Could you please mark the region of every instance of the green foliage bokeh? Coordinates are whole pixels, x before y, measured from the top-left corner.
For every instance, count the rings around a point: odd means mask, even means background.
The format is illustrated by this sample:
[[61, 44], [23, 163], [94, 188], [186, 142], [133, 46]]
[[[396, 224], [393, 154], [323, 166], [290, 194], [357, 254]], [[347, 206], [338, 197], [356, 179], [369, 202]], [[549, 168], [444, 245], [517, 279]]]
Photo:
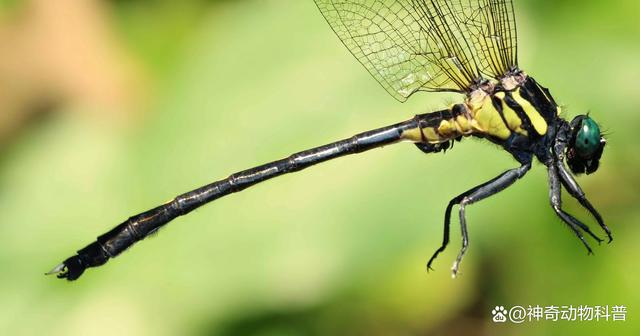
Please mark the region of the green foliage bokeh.
[[[594, 245], [596, 256], [589, 256], [574, 235], [555, 217], [548, 204], [546, 172], [538, 163], [527, 177], [502, 194], [467, 209], [471, 245], [459, 278], [451, 280], [449, 268], [459, 248], [459, 230], [455, 219], [450, 248], [437, 259], [434, 272], [426, 273], [425, 263], [441, 241], [444, 208], [451, 197], [516, 165], [508, 154], [483, 141], [467, 139], [445, 155], [424, 155], [406, 143], [335, 161], [277, 179], [220, 200], [178, 220], [99, 269], [91, 269], [78, 282], [68, 283], [42, 276], [44, 272], [131, 215], [160, 204], [175, 195], [249, 167], [445, 106], [460, 97], [422, 93], [401, 105], [386, 94], [339, 42], [311, 1], [108, 1], [114, 33], [149, 73], [153, 88], [148, 110], [126, 127], [115, 127], [64, 109], [28, 131], [4, 150], [0, 176], [0, 334], [36, 335], [166, 335], [189, 334], [240, 335], [443, 335], [455, 334], [558, 335], [638, 334], [639, 283], [638, 211], [640, 176], [635, 127], [640, 121], [640, 96], [636, 93], [640, 76], [638, 2], [517, 1], [521, 67], [549, 89], [564, 108], [566, 119], [588, 111], [610, 135], [600, 171], [578, 180], [611, 227], [616, 238], [612, 244]], [[627, 305], [627, 322], [538, 322], [519, 325], [491, 323], [491, 309], [497, 305]], [[565, 208], [595, 228], [597, 224], [566, 194]]]

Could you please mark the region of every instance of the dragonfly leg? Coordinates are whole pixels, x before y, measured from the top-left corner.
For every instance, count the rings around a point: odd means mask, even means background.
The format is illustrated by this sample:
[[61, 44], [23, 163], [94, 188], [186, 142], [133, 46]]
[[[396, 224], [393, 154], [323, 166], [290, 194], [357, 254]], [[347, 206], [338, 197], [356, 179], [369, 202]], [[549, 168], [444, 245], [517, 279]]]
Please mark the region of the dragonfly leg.
[[562, 210], [561, 205], [561, 185], [560, 178], [558, 175], [557, 167], [553, 164], [549, 166], [549, 182], [550, 186], [549, 195], [551, 205], [556, 214], [562, 221], [566, 223], [581, 241], [584, 245], [590, 254], [594, 254], [591, 248], [584, 238], [579, 229], [581, 229], [594, 238], [599, 243], [603, 241], [591, 231], [589, 227], [571, 215]]
[[448, 141], [443, 143], [438, 144], [420, 143], [415, 143], [415, 146], [425, 154], [438, 153], [442, 151], [446, 152], [447, 150], [453, 146], [453, 142]]
[[431, 266], [433, 262], [441, 252], [445, 250], [449, 242], [450, 236], [450, 224], [451, 212], [454, 205], [459, 203], [459, 199], [466, 194], [462, 194], [455, 198], [450, 201], [446, 209], [445, 213], [443, 235], [443, 241], [441, 245], [434, 253], [427, 263], [427, 271], [433, 270]]
[[608, 237], [608, 241], [609, 243], [613, 240], [611, 231], [608, 227], [604, 222], [602, 217], [598, 212], [587, 199], [585, 194], [580, 187], [573, 177], [569, 173], [564, 166], [561, 161], [558, 161], [556, 168], [562, 184], [567, 190], [571, 196], [578, 200], [581, 205], [591, 213], [598, 223], [600, 227], [604, 230]]
[[473, 188], [459, 195], [450, 201], [445, 213], [444, 236], [442, 245], [436, 251], [427, 264], [428, 269], [431, 269], [431, 265], [440, 252], [444, 251], [449, 242], [450, 224], [450, 220], [452, 208], [456, 203], [460, 205], [459, 213], [462, 237], [462, 247], [452, 269], [452, 274], [455, 278], [458, 272], [460, 264], [468, 247], [468, 235], [465, 214], [465, 206], [472, 204], [494, 195], [510, 186], [526, 174], [531, 167], [531, 162], [527, 162], [520, 167], [509, 170], [489, 181]]
[[427, 270], [434, 270], [431, 266], [433, 262], [441, 252], [445, 250], [449, 242], [450, 238], [450, 231], [451, 213], [454, 206], [461, 203], [462, 200], [468, 195], [476, 191], [480, 188], [484, 187], [496, 180], [497, 178], [492, 180], [475, 187], [457, 196], [450, 201], [446, 209], [444, 219], [443, 240], [441, 246], [437, 249], [429, 260], [427, 264]]

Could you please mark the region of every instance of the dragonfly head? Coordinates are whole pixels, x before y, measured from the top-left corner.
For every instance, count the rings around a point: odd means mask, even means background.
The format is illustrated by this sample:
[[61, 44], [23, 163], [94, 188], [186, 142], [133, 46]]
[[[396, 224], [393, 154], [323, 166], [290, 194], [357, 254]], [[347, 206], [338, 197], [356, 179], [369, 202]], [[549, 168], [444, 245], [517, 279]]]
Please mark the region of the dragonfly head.
[[587, 115], [579, 115], [571, 121], [570, 126], [571, 130], [569, 142], [567, 149], [567, 162], [572, 172], [577, 175], [583, 173], [590, 174], [594, 172], [598, 169], [600, 159], [607, 141], [602, 135], [599, 127], [596, 122]]

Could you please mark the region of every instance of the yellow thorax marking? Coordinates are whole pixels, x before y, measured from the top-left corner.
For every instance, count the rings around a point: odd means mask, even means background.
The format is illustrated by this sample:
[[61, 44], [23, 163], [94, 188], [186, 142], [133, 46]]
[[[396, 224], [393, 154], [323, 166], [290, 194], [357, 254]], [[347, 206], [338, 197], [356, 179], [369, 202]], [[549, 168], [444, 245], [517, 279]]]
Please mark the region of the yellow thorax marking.
[[500, 99], [504, 118], [506, 120], [508, 128], [513, 131], [524, 136], [529, 136], [526, 130], [522, 129], [522, 121], [514, 110], [507, 106], [504, 100], [506, 96], [505, 92], [499, 92], [494, 95]]
[[523, 98], [520, 94], [520, 89], [517, 89], [512, 95], [514, 99], [522, 108], [529, 119], [536, 132], [540, 135], [546, 134], [548, 126], [546, 122], [543, 117], [530, 102]]
[[[466, 111], [454, 118], [441, 120], [437, 126], [419, 127], [404, 131], [402, 138], [414, 142], [427, 142], [433, 144], [441, 143], [462, 136], [468, 136], [474, 133], [479, 133], [503, 140], [507, 140], [513, 132], [528, 137], [528, 131], [522, 128], [523, 122], [518, 113], [505, 102], [506, 92], [497, 92], [494, 96], [500, 101], [502, 113], [494, 106], [492, 96], [479, 88], [470, 94], [465, 103]], [[520, 95], [520, 87], [510, 93], [514, 100], [522, 109], [537, 134], [544, 135], [548, 131], [548, 125], [544, 118], [531, 103]], [[454, 109], [455, 105], [451, 105], [450, 112]], [[559, 114], [561, 107], [557, 107]]]
[[472, 124], [473, 128], [479, 132], [504, 140], [508, 139], [511, 134], [511, 131], [503, 121], [498, 110], [493, 105], [491, 96], [481, 90], [475, 90], [470, 96], [467, 103], [473, 117]]

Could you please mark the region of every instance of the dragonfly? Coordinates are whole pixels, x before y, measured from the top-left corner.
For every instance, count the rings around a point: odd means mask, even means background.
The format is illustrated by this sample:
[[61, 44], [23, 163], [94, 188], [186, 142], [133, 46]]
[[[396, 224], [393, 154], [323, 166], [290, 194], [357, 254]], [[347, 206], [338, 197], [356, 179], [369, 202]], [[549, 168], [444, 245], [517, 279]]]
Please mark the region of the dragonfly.
[[446, 151], [456, 142], [469, 137], [481, 138], [498, 145], [513, 157], [519, 165], [450, 199], [446, 208], [442, 243], [427, 263], [427, 270], [431, 270], [435, 259], [449, 245], [452, 210], [458, 205], [462, 243], [452, 268], [452, 276], [456, 276], [469, 244], [465, 211], [467, 206], [481, 201], [506, 189], [527, 174], [536, 158], [548, 171], [550, 205], [554, 212], [571, 230], [590, 254], [594, 253], [584, 237], [589, 235], [599, 243], [603, 241], [589, 227], [562, 208], [561, 192], [563, 188], [589, 212], [612, 242], [612, 233], [574, 178], [578, 175], [596, 173], [606, 142], [599, 126], [589, 115], [579, 115], [569, 121], [561, 116], [562, 110], [553, 97], [551, 92], [518, 66], [517, 28], [512, 0], [314, 0], [319, 10], [342, 43], [392, 97], [403, 103], [417, 92], [454, 92], [460, 94], [461, 102], [438, 111], [417, 115], [406, 121], [357, 134], [339, 141], [299, 152], [278, 160], [232, 174], [226, 178], [179, 195], [167, 203], [133, 216], [106, 233], [48, 272], [62, 279], [77, 280], [87, 268], [99, 267], [171, 221], [215, 200], [284, 174], [296, 172], [325, 161], [397, 143], [411, 143], [426, 155]]

